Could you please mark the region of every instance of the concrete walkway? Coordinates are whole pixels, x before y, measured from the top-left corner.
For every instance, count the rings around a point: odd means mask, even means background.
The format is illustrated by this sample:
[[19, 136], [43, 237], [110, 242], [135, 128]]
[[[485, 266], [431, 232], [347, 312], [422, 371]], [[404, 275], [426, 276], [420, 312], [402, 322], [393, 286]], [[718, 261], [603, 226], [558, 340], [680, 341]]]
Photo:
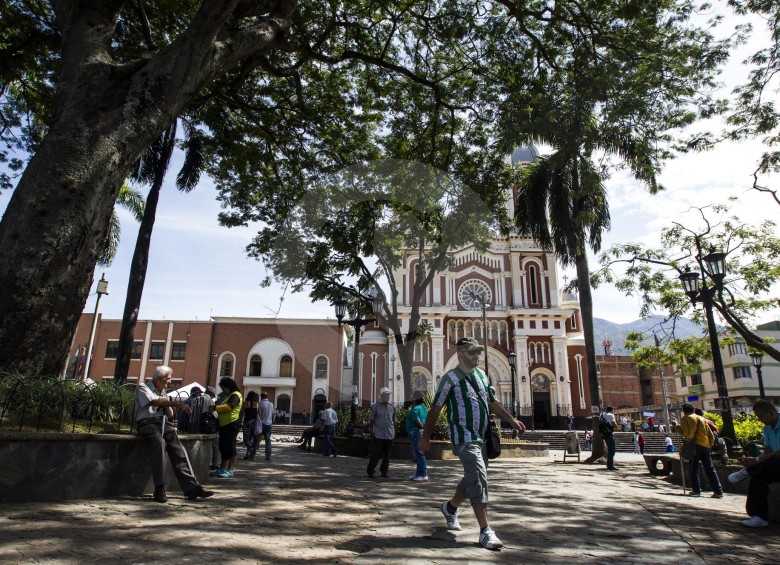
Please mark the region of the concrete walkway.
[[468, 504], [461, 508], [462, 532], [448, 532], [438, 506], [450, 496], [461, 469], [457, 461], [431, 461], [430, 483], [414, 483], [407, 480], [414, 470], [412, 462], [392, 462], [389, 479], [365, 477], [366, 459], [344, 457], [330, 458], [304, 452], [289, 444], [275, 444], [273, 461], [239, 462], [235, 480], [211, 480], [207, 486], [217, 491], [213, 498], [196, 502], [187, 501], [173, 488], [169, 488], [169, 504], [157, 504], [150, 498], [5, 505], [0, 509], [0, 563], [280, 563], [416, 564], [421, 563], [613, 563], [776, 563], [780, 550], [780, 525], [753, 531], [737, 523], [744, 518], [744, 496], [727, 495], [722, 499], [684, 497], [681, 488], [649, 475], [639, 455], [617, 454], [618, 472], [562, 460], [560, 452], [538, 459], [499, 459], [490, 465], [491, 495], [490, 524], [507, 547], [491, 552], [477, 546], [478, 527]]

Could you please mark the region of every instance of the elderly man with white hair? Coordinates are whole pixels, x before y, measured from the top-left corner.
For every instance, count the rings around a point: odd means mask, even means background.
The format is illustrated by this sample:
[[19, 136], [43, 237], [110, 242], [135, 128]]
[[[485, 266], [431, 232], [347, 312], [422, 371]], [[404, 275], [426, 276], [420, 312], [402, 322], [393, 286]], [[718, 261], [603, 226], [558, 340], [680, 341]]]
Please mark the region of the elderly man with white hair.
[[371, 433], [371, 451], [367, 471], [368, 477], [373, 477], [377, 463], [381, 457], [380, 473], [383, 478], [388, 476], [390, 453], [395, 435], [395, 418], [396, 410], [394, 405], [389, 402], [391, 393], [387, 387], [382, 387], [379, 392], [380, 400], [372, 406], [369, 418], [369, 429]]
[[173, 416], [173, 409], [177, 408], [186, 413], [190, 413], [190, 407], [185, 402], [169, 399], [165, 394], [165, 390], [169, 387], [173, 370], [169, 367], [161, 365], [155, 368], [151, 387], [145, 384], [139, 384], [136, 389], [136, 427], [139, 435], [148, 441], [149, 449], [149, 456], [155, 488], [154, 500], [161, 503], [168, 502], [165, 488], [167, 481], [165, 459], [166, 450], [183, 493], [189, 500], [211, 497], [214, 492], [205, 490], [198, 482], [193, 472], [186, 452], [179, 440], [176, 429], [167, 420]]

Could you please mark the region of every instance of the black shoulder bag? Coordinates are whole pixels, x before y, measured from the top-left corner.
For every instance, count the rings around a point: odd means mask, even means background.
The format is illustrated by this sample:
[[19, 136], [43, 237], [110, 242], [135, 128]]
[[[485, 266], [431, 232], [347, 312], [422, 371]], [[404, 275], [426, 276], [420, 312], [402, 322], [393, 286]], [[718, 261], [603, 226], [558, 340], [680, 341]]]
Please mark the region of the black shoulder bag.
[[485, 435], [486, 451], [487, 451], [488, 459], [497, 459], [501, 454], [500, 433], [494, 419], [490, 414], [489, 407], [484, 402], [482, 398], [474, 386], [469, 380], [468, 376], [466, 376], [465, 380], [472, 389], [480, 402], [485, 406], [488, 419], [488, 428]]

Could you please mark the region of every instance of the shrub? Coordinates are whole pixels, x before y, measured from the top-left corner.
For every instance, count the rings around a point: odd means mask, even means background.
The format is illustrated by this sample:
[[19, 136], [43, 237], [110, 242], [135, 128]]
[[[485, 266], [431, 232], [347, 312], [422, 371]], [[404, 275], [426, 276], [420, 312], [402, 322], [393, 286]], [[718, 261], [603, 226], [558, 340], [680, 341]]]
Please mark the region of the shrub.
[[738, 440], [743, 446], [751, 443], [763, 443], [763, 432], [764, 424], [753, 414], [739, 417], [734, 422], [735, 433]]

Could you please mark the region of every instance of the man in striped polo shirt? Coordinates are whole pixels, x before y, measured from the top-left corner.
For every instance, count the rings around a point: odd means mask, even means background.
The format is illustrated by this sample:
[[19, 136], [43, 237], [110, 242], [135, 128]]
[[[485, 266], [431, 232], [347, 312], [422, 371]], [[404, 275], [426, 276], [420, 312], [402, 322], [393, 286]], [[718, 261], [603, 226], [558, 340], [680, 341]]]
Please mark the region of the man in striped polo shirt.
[[487, 515], [488, 490], [487, 471], [488, 461], [484, 439], [489, 423], [488, 408], [520, 433], [524, 433], [526, 427], [511, 415], [495, 397], [485, 375], [478, 367], [480, 356], [485, 349], [473, 338], [462, 338], [456, 343], [458, 366], [441, 377], [419, 444], [420, 451], [426, 452], [430, 445], [430, 436], [445, 403], [454, 455], [458, 456], [464, 468], [464, 474], [457, 486], [455, 494], [451, 499], [442, 503], [441, 508], [450, 530], [462, 530], [458, 521], [458, 508], [468, 497], [480, 527], [479, 544], [488, 549], [499, 549], [503, 544], [489, 526]]

